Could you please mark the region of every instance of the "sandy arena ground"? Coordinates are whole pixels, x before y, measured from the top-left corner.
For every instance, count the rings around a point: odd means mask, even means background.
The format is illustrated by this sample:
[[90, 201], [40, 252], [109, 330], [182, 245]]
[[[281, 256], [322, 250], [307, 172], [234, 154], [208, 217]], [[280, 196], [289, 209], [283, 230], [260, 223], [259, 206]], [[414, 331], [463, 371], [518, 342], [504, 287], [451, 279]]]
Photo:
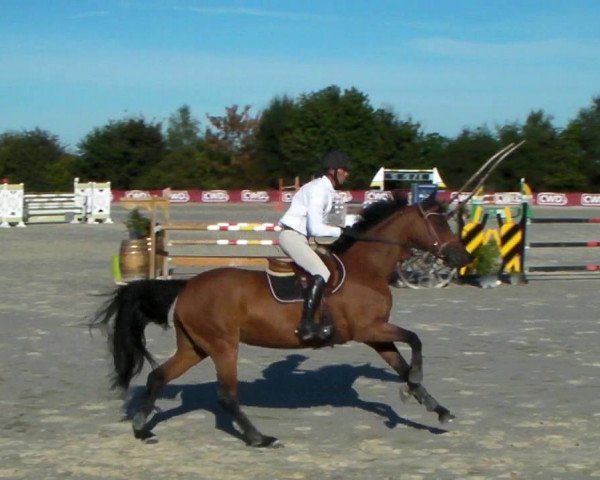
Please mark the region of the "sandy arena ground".
[[[503, 285], [492, 290], [453, 284], [443, 289], [422, 290], [394, 289], [393, 321], [416, 332], [424, 342], [425, 384], [432, 394], [458, 417], [449, 426], [438, 426], [436, 416], [415, 403], [401, 404], [395, 376], [371, 350], [357, 343], [325, 350], [282, 351], [243, 347], [240, 353], [240, 396], [246, 412], [264, 434], [277, 436], [285, 447], [277, 449], [252, 449], [239, 440], [229, 418], [216, 403], [214, 369], [205, 361], [166, 389], [153, 422], [155, 437], [145, 442], [133, 439], [123, 399], [109, 389], [106, 339], [82, 326], [103, 300], [99, 295], [114, 289], [109, 262], [124, 237], [123, 210], [114, 208], [114, 225], [32, 225], [22, 229], [0, 229], [1, 266], [0, 300], [0, 479], [209, 479], [213, 480], [322, 479], [586, 479], [600, 476], [600, 358], [600, 273], [594, 278], [537, 278], [523, 286]], [[202, 221], [276, 219], [279, 213], [267, 207], [199, 206], [174, 207], [173, 219]], [[599, 224], [576, 226], [532, 226], [531, 238], [546, 238], [551, 234], [581, 240], [599, 239]], [[148, 327], [149, 348], [159, 360], [167, 358], [174, 350], [173, 330]], [[589, 253], [577, 252], [562, 262], [562, 252], [531, 254], [533, 259], [572, 264]], [[138, 398], [148, 370], [135, 380], [129, 395]]]

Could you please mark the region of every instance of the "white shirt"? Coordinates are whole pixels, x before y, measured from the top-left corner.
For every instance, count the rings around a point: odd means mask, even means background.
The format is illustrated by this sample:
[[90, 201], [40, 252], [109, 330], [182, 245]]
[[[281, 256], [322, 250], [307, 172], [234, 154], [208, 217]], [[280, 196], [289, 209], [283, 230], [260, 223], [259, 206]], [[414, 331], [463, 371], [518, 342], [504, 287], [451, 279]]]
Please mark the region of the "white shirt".
[[325, 217], [332, 209], [335, 190], [331, 182], [328, 177], [323, 176], [315, 179], [304, 185], [296, 192], [292, 200], [290, 207], [280, 220], [281, 224], [289, 227], [307, 236], [328, 237], [340, 237], [342, 228], [335, 226], [325, 224]]

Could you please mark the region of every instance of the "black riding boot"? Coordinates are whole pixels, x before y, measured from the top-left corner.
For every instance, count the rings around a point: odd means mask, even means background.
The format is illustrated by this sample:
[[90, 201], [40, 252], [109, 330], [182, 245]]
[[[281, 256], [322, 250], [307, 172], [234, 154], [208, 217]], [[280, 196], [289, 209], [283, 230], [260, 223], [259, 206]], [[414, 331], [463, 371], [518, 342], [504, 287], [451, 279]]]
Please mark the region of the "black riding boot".
[[326, 283], [323, 277], [319, 275], [314, 275], [312, 284], [308, 289], [304, 301], [301, 322], [295, 333], [304, 342], [312, 340], [317, 337], [321, 340], [326, 340], [330, 333], [330, 329], [321, 329], [314, 319], [316, 311], [321, 301]]

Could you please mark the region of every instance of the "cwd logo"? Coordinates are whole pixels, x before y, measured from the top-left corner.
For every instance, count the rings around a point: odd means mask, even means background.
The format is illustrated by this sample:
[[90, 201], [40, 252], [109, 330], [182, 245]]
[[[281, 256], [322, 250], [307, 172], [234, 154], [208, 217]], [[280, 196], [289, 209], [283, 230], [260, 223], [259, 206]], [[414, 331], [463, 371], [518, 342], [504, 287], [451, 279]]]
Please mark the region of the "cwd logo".
[[258, 202], [260, 203], [269, 202], [270, 200], [269, 194], [265, 191], [260, 191], [242, 190], [241, 194], [241, 198], [242, 202]]
[[600, 194], [587, 194], [585, 193], [581, 195], [581, 199], [580, 201], [581, 205], [586, 206], [600, 206]]
[[169, 198], [170, 202], [177, 203], [186, 203], [190, 201], [190, 196], [188, 191], [184, 190], [182, 191], [171, 191], [169, 195]]
[[505, 205], [514, 204], [518, 204], [522, 202], [522, 195], [518, 192], [498, 192], [493, 195], [495, 205], [496, 204]]
[[151, 197], [150, 193], [146, 191], [136, 190], [129, 190], [131, 191], [126, 191], [124, 196], [125, 198], [134, 199], [150, 199]]
[[562, 193], [543, 192], [537, 195], [537, 205], [556, 206], [564, 206], [568, 204], [568, 200], [566, 195]]
[[350, 191], [341, 191], [336, 193], [336, 195], [339, 200], [344, 203], [348, 203], [352, 201], [353, 197]]
[[226, 190], [209, 190], [207, 191], [203, 191], [201, 196], [202, 202], [213, 203], [221, 203], [228, 202], [230, 198]]
[[471, 196], [471, 192], [451, 192], [450, 197], [451, 201], [459, 200], [457, 202], [461, 202], [465, 200]]
[[383, 200], [387, 200], [391, 198], [390, 195], [391, 194], [387, 191], [377, 191], [372, 190], [365, 192], [365, 197], [364, 201], [365, 203], [369, 203], [378, 201]]

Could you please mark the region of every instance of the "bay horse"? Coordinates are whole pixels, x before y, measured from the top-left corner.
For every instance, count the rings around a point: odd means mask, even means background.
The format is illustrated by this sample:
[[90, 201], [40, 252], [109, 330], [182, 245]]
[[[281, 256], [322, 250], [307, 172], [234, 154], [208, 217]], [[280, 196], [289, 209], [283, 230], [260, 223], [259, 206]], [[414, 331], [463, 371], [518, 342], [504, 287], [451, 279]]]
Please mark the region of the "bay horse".
[[[162, 388], [208, 356], [213, 360], [218, 383], [217, 396], [222, 407], [232, 415], [246, 444], [257, 447], [274, 446], [278, 442], [275, 437], [264, 435], [255, 427], [241, 409], [237, 391], [237, 358], [240, 343], [271, 348], [320, 348], [324, 344], [303, 344], [294, 333], [300, 318], [302, 302], [280, 303], [271, 293], [265, 271], [236, 268], [214, 268], [190, 279], [142, 280], [117, 287], [106, 304], [97, 311], [89, 326], [106, 327], [114, 364], [114, 386], [127, 389], [133, 377], [140, 373], [145, 359], [152, 365], [141, 404], [132, 421], [135, 436], [142, 439], [150, 433], [145, 430], [148, 417]], [[451, 230], [444, 207], [431, 196], [420, 204], [410, 205], [400, 195], [390, 199], [371, 204], [360, 213], [361, 220], [327, 248], [338, 257], [345, 269], [345, 280], [335, 293], [327, 292], [322, 302], [334, 326], [334, 334], [327, 346], [353, 341], [365, 343], [382, 357], [407, 385], [407, 395], [413, 397], [429, 411], [435, 412], [442, 423], [452, 420], [454, 416], [431, 396], [422, 384], [422, 344], [416, 333], [389, 323], [392, 304], [392, 296], [388, 280], [400, 260], [409, 256], [411, 247], [429, 251], [455, 268], [469, 263], [470, 257], [459, 237]], [[177, 350], [166, 362], [157, 367], [146, 346], [144, 329], [151, 321], [166, 328], [172, 322], [175, 330]], [[411, 349], [410, 365], [405, 360], [393, 342], [407, 343]]]

